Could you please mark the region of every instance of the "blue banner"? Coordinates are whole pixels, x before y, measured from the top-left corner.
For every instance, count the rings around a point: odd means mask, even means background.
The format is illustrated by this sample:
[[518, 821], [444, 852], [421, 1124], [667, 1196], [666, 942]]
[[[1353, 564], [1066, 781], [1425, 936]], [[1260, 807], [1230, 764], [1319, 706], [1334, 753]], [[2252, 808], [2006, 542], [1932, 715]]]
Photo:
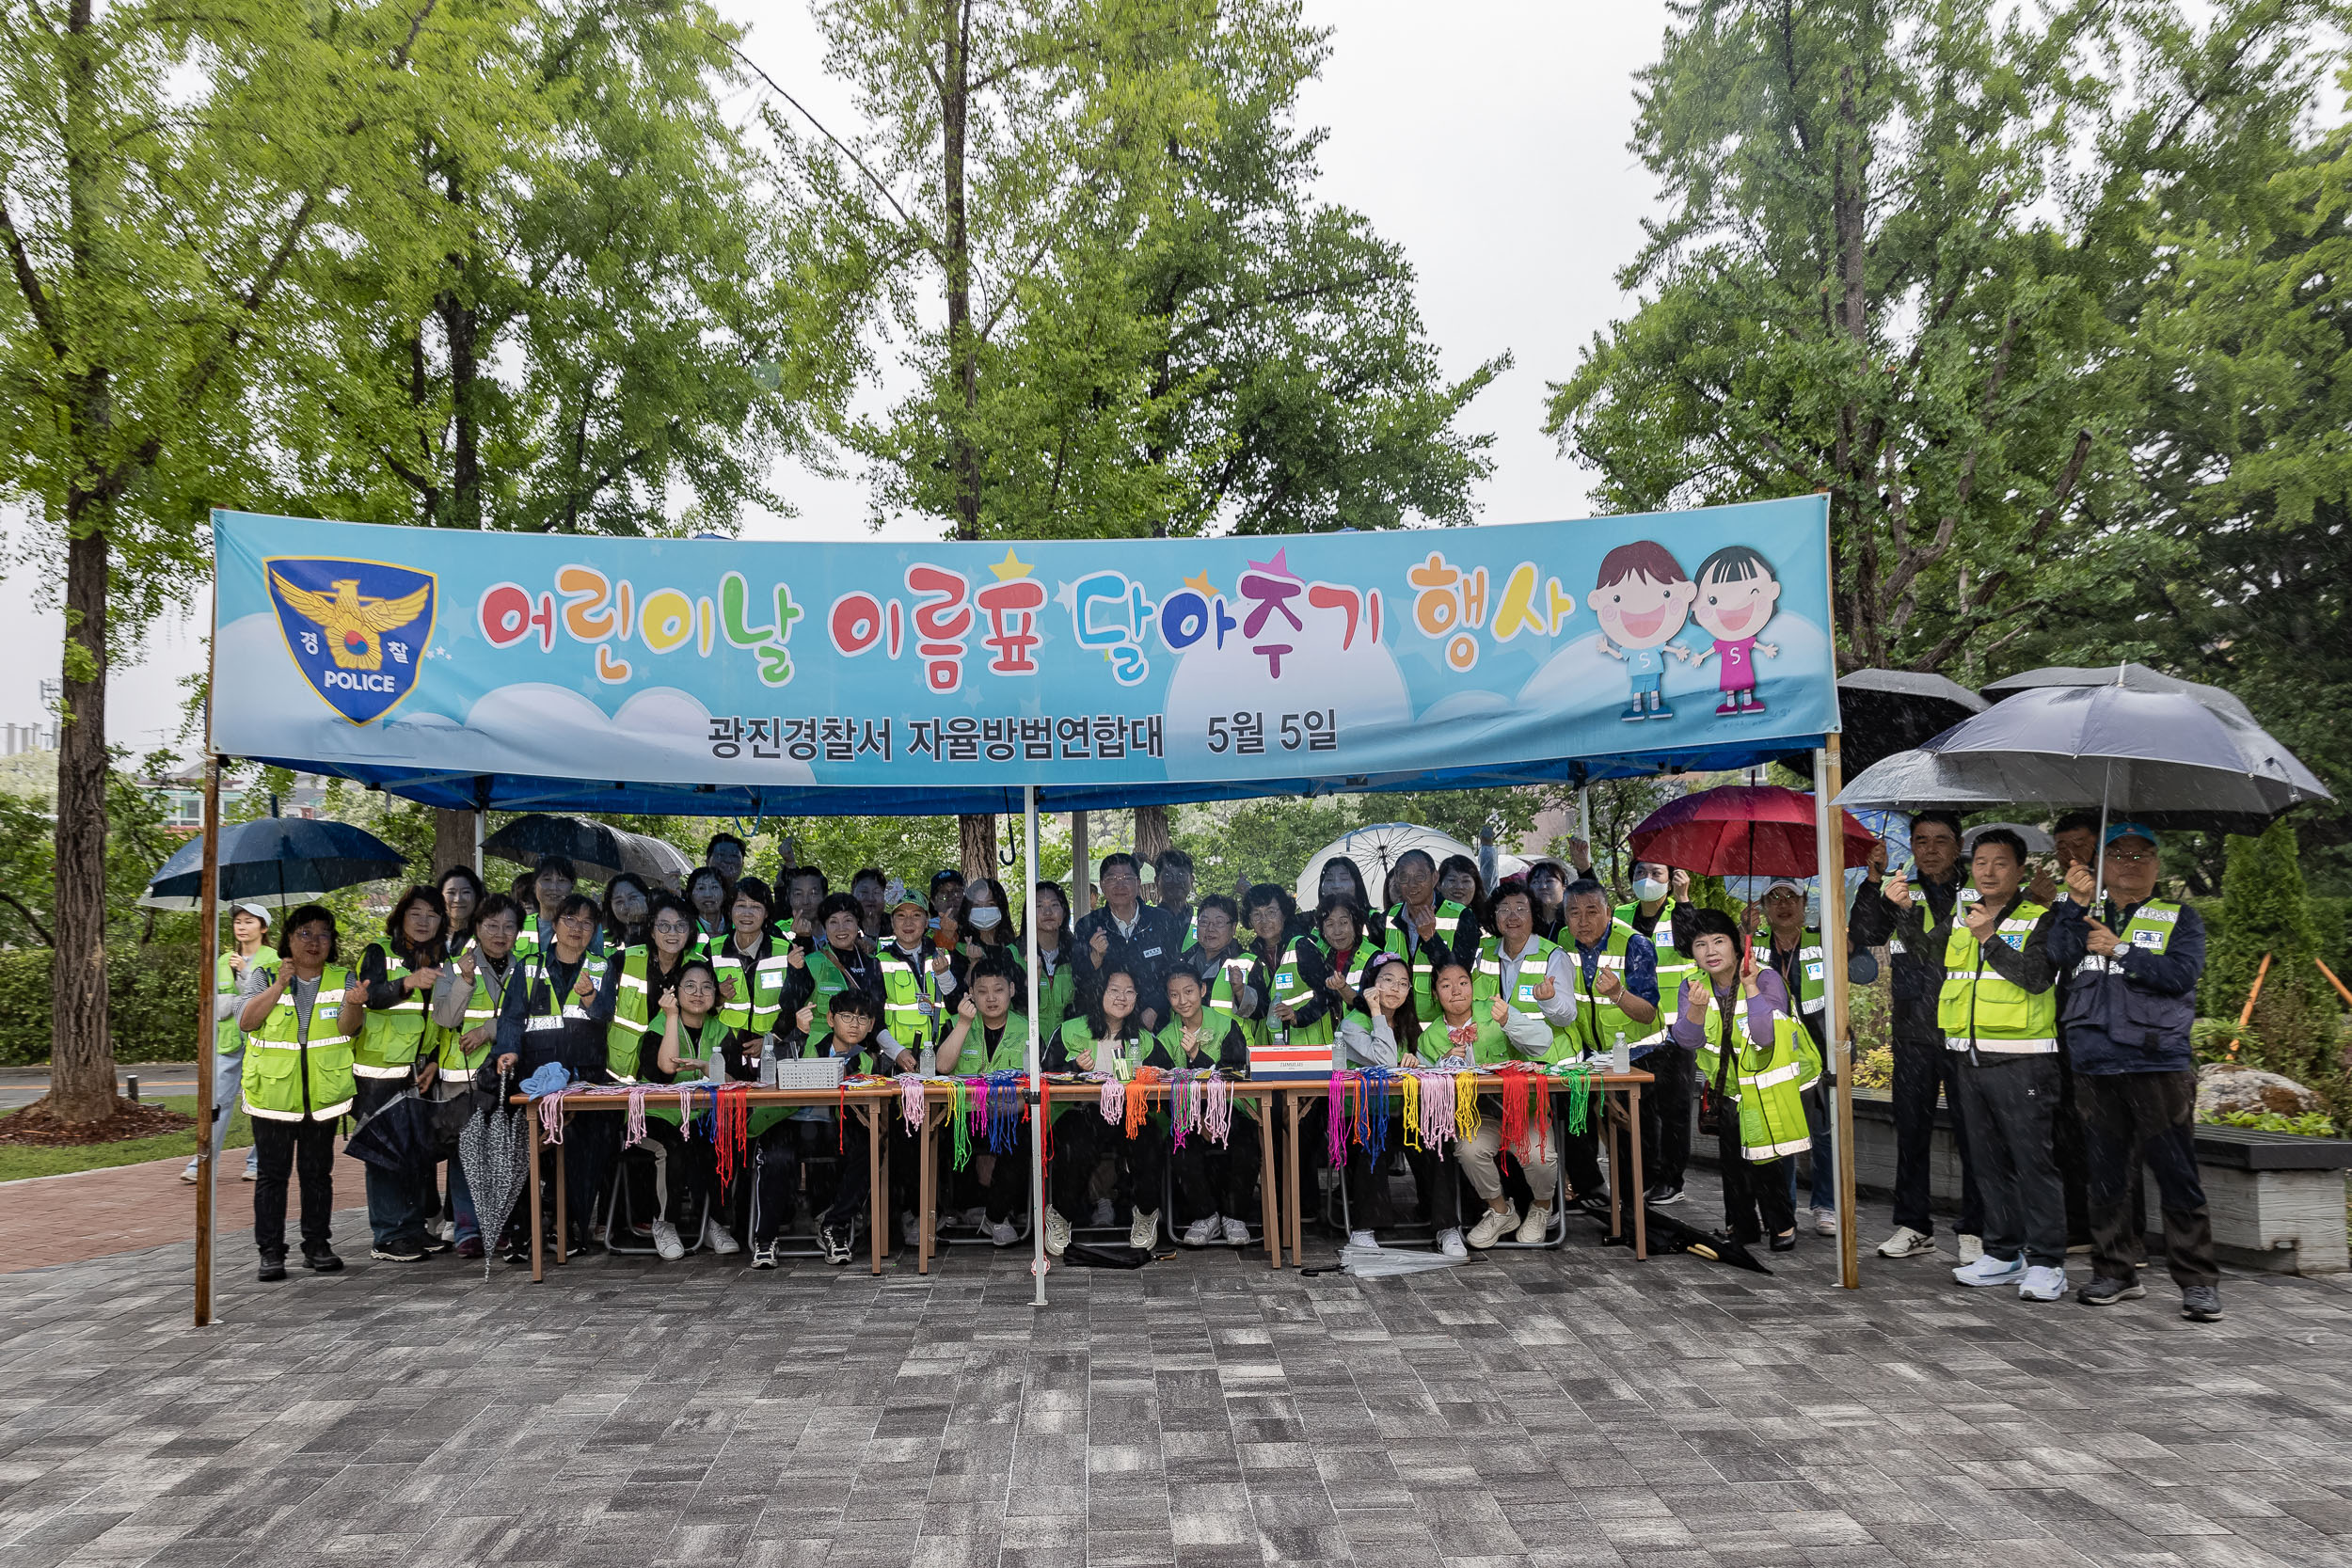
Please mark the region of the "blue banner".
[[1799, 749], [1837, 725], [1829, 621], [1825, 501], [1812, 497], [1698, 511], [1581, 521], [1287, 537], [922, 545], [588, 538], [360, 525], [217, 512], [216, 749], [393, 784], [462, 776], [759, 791], [779, 800], [795, 792], [1131, 788], [1138, 799], [1237, 794], [1315, 779], [1344, 787], [1465, 775], [1539, 776], [1568, 758], [1718, 758]]

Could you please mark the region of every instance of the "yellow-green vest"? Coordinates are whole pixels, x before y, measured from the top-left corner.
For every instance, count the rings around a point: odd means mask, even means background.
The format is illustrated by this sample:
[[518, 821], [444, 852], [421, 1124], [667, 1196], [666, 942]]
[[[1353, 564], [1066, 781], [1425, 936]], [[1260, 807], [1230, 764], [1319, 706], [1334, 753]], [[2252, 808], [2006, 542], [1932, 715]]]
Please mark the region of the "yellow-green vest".
[[[1820, 1079], [1822, 1059], [1809, 1033], [1798, 1020], [1784, 1010], [1772, 1014], [1772, 1042], [1760, 1048], [1747, 1038], [1744, 1024], [1735, 1033], [1735, 1049], [1729, 1071], [1724, 1074], [1723, 1093], [1737, 1101], [1742, 1155], [1751, 1162], [1768, 1161], [1805, 1150], [1811, 1144], [1801, 1092]], [[1704, 1022], [1705, 1041], [1696, 1054], [1702, 1082], [1712, 1088], [1723, 1067], [1724, 1014], [1709, 992]], [[1749, 1003], [1735, 995], [1731, 1008], [1744, 1020]]]
[[[1436, 935], [1420, 943], [1409, 956], [1416, 1016], [1425, 1018], [1438, 1016], [1434, 991], [1434, 974], [1440, 956], [1453, 957], [1465, 908], [1456, 902], [1441, 900], [1436, 905]], [[1384, 949], [1402, 957], [1407, 956], [1407, 932], [1414, 929], [1401, 902], [1387, 911]]]
[[[643, 1036], [656, 1015], [650, 1005], [650, 948], [637, 945], [607, 958], [608, 965], [616, 963], [621, 967], [614, 987], [614, 1012], [606, 1031], [608, 1069], [617, 1076], [636, 1078], [643, 1050]], [[692, 955], [691, 951], [682, 951], [678, 961], [681, 967]]]
[[342, 992], [352, 985], [351, 970], [332, 964], [324, 969], [312, 1010], [310, 1042], [300, 1043], [300, 1021], [290, 985], [259, 1027], [247, 1037], [240, 1089], [249, 1117], [282, 1121], [330, 1121], [349, 1112], [356, 1095], [352, 1040], [342, 1033], [339, 1019]]
[[[1983, 962], [1979, 944], [1963, 918], [1966, 906], [1957, 904], [1945, 955], [1945, 976], [1939, 996], [1938, 1020], [1949, 1048], [2010, 1054], [2056, 1053], [2058, 1048], [2057, 1030], [2058, 999], [2056, 985], [2037, 995], [2004, 978]], [[2029, 900], [2021, 902], [1995, 927], [1994, 937], [2020, 950], [2046, 911]]]
[[1597, 987], [1600, 971], [1614, 971], [1622, 983], [1627, 976], [1627, 955], [1630, 941], [1638, 935], [1626, 921], [1613, 920], [1609, 937], [1597, 955], [1594, 980], [1589, 989], [1583, 980], [1583, 957], [1579, 949], [1567, 944], [1578, 984], [1578, 1013], [1573, 1028], [1581, 1053], [1597, 1056], [1613, 1054], [1617, 1036], [1621, 1031], [1629, 1049], [1654, 1044], [1666, 1038], [1668, 1013], [1662, 983], [1658, 1016], [1648, 1024], [1637, 1022], [1618, 1007], [1600, 997]]
[[[359, 1078], [405, 1079], [413, 1075], [415, 1063], [421, 1056], [431, 1060], [437, 1054], [443, 1031], [431, 1019], [432, 986], [405, 992], [401, 1001], [389, 1008], [369, 1008], [353, 1051], [353, 1070]], [[414, 971], [388, 954], [386, 984], [398, 984]]]
[[[491, 1037], [478, 1049], [469, 1051], [463, 1043], [463, 1037], [480, 1024], [496, 1024], [505, 989], [493, 995], [489, 984], [486, 960], [477, 949], [472, 991], [467, 1002], [463, 1023], [456, 1028], [441, 1030], [437, 1062], [442, 1073], [470, 1077], [497, 1049], [495, 1027]], [[506, 968], [506, 987], [523, 982], [522, 959], [510, 954]]]
[[[1487, 1067], [1520, 1058], [1502, 1026], [1493, 1022], [1487, 1011], [1473, 1005], [1472, 1016], [1478, 1029], [1470, 1056], [1473, 1067]], [[1423, 1026], [1416, 1052], [1424, 1066], [1442, 1066], [1447, 1055], [1457, 1049], [1452, 1041], [1443, 1016]]]
[[[216, 1021], [214, 1050], [220, 1055], [233, 1054], [243, 1049], [244, 1034], [237, 1022], [237, 1013], [232, 1011], [229, 1019]], [[238, 992], [239, 979], [230, 963], [231, 954], [223, 952], [216, 960], [215, 996], [232, 996]], [[262, 961], [262, 954], [257, 953], [247, 965]]]
[[[1793, 997], [1800, 1014], [1820, 1013], [1825, 1006], [1825, 958], [1822, 935], [1818, 929], [1807, 928], [1802, 933], [1795, 964], [1796, 993]], [[1767, 932], [1757, 939], [1769, 947], [1771, 938]]]
[[[1527, 949], [1519, 956], [1517, 980], [1505, 1001], [1512, 1011], [1539, 1020], [1552, 1035], [1552, 1045], [1543, 1059], [1555, 1063], [1578, 1060], [1582, 1046], [1575, 1028], [1554, 1026], [1543, 1016], [1541, 1005], [1534, 993], [1546, 978], [1549, 960], [1559, 946], [1549, 940], [1531, 934]], [[1490, 935], [1482, 938], [1473, 969], [1473, 1011], [1480, 1011], [1502, 992], [1502, 982], [1505, 965], [1500, 950], [1500, 936]]]
[[[752, 960], [736, 950], [731, 940], [711, 960], [722, 984], [722, 1002], [717, 1015], [731, 1028], [760, 1036], [778, 1030], [782, 1022], [783, 995], [790, 970], [788, 945], [773, 942], [769, 956]], [[737, 994], [733, 1001], [724, 1000], [724, 983], [732, 977]]]
[[923, 1010], [925, 973], [885, 946], [877, 954], [883, 990], [883, 1025], [900, 1048], [918, 1053], [934, 1038], [934, 1024], [952, 1015], [943, 1009], [936, 991], [937, 975], [931, 976], [933, 1012], [928, 1016]]
[[[1072, 1010], [1075, 997], [1075, 973], [1066, 956], [1053, 965], [1050, 973], [1041, 973], [1037, 976], [1039, 1016], [1035, 1022], [1038, 1039], [1046, 1040], [1055, 1038]], [[1015, 996], [1015, 1008], [1025, 1008], [1027, 1002], [1025, 985]], [[1041, 950], [1040, 964], [1044, 965], [1047, 956]]]
[[[1204, 1015], [1224, 1018], [1242, 1030], [1245, 1045], [1251, 1040], [1250, 1022], [1239, 1016], [1239, 1002], [1225, 962], [1235, 959], [1253, 966], [1257, 961], [1244, 947], [1234, 943], [1227, 949], [1227, 958], [1216, 963], [1205, 984]], [[1198, 942], [1192, 942], [1182, 951], [1178, 966], [1197, 975], [1200, 974]]]
[[[1310, 935], [1298, 938], [1285, 949], [1282, 962], [1270, 980], [1273, 1003], [1287, 1003], [1295, 1010], [1318, 996], [1324, 1005], [1323, 1016], [1311, 1024], [1292, 1026], [1288, 1037], [1293, 1045], [1327, 1044], [1336, 1039], [1336, 1018], [1345, 1007], [1338, 994], [1326, 988], [1318, 992], [1305, 983], [1298, 955], [1303, 944], [1311, 942], [1325, 960], [1327, 975], [1332, 954], [1321, 938]], [[1355, 950], [1352, 969], [1342, 976], [1350, 986], [1359, 988], [1362, 973], [1372, 958], [1384, 951], [1367, 932]]]
[[[1655, 971], [1660, 992], [1661, 1021], [1678, 994], [1682, 981], [1699, 974], [1695, 961], [1682, 955], [1675, 944], [1672, 936], [1672, 905], [1671, 900], [1661, 911], [1651, 939], [1655, 956]], [[1613, 913], [1616, 921], [1630, 926], [1640, 907], [1637, 902], [1617, 906]]]
[[964, 1045], [951, 1072], [955, 1078], [971, 1077], [1000, 1070], [1026, 1070], [1029, 1035], [1028, 1021], [1020, 1011], [1009, 1011], [1002, 1037], [992, 1053], [986, 1050], [985, 1024], [977, 1015], [971, 1020]]

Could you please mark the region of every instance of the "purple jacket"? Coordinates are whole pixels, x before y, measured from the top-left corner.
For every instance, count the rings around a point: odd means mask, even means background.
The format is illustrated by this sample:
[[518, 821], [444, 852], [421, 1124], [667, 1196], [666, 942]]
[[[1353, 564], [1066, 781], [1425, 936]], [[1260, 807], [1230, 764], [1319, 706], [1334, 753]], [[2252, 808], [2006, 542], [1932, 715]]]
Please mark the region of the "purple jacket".
[[[1675, 1043], [1694, 1052], [1706, 1045], [1704, 1019], [1713, 1005], [1710, 978], [1701, 972], [1684, 979], [1670, 1031]], [[1789, 1011], [1788, 991], [1779, 974], [1769, 967], [1761, 967], [1756, 977], [1756, 994], [1747, 1002], [1747, 1039], [1752, 1043], [1769, 1045], [1773, 1037], [1773, 1017]]]

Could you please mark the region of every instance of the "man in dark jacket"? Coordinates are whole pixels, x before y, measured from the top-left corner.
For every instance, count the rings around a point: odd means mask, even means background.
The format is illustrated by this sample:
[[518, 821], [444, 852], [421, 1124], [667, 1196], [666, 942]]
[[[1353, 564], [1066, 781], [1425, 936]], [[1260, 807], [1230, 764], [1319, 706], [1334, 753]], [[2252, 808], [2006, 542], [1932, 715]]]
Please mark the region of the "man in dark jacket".
[[[1936, 1017], [1942, 953], [1914, 951], [1894, 933], [1899, 912], [1883, 895], [1884, 856], [1876, 852], [1851, 911], [1851, 939], [1859, 947], [1888, 944], [1892, 965], [1892, 1103], [1897, 1145], [1893, 1207], [1894, 1233], [1879, 1246], [1880, 1255], [1898, 1259], [1935, 1252], [1930, 1199], [1930, 1164], [1935, 1113], [1940, 1096], [1947, 1097], [1962, 1174], [1961, 1262], [1972, 1262], [1980, 1250], [1983, 1211], [1957, 1092], [1956, 1070]], [[1915, 871], [1908, 879], [1912, 896], [1927, 905], [1926, 926], [1947, 926], [1963, 884], [1960, 820], [1949, 812], [1928, 811], [1914, 817], [1911, 841]]]
[[1184, 945], [1184, 930], [1168, 911], [1142, 903], [1138, 863], [1134, 856], [1120, 851], [1102, 860], [1097, 876], [1104, 903], [1077, 923], [1073, 932], [1078, 1007], [1086, 1007], [1098, 992], [1104, 977], [1114, 970], [1127, 973], [1137, 990], [1140, 1022], [1146, 1031], [1156, 1031], [1167, 1020], [1166, 978]]
[[2077, 861], [2067, 871], [2068, 896], [2055, 906], [2049, 946], [2062, 976], [2061, 1009], [2087, 1141], [2094, 1277], [2076, 1293], [2085, 1305], [2105, 1306], [2145, 1295], [2137, 1275], [2144, 1251], [2133, 1214], [2132, 1190], [2143, 1159], [2158, 1180], [2170, 1274], [2183, 1293], [2183, 1316], [2197, 1322], [2218, 1321], [2221, 1311], [2211, 1223], [2193, 1152], [2196, 1081], [2190, 1040], [2196, 991], [2205, 960], [2205, 935], [2195, 909], [2153, 896], [2160, 867], [2156, 835], [2139, 823], [2122, 822], [2107, 832], [2105, 865], [2107, 898], [2091, 917], [2096, 890], [2092, 866]]

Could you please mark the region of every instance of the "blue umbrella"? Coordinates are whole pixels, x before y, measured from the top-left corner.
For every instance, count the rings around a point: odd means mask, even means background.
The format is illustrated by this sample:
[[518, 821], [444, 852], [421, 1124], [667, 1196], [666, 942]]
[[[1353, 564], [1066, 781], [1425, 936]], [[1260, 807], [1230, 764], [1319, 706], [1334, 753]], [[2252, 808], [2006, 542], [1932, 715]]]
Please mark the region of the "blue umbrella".
[[[220, 838], [218, 898], [222, 906], [248, 901], [281, 909], [310, 901], [334, 889], [405, 875], [406, 858], [378, 837], [358, 828], [332, 820], [270, 816], [223, 828]], [[138, 902], [141, 906], [172, 910], [199, 909], [204, 840], [200, 834], [188, 841], [159, 868]]]

